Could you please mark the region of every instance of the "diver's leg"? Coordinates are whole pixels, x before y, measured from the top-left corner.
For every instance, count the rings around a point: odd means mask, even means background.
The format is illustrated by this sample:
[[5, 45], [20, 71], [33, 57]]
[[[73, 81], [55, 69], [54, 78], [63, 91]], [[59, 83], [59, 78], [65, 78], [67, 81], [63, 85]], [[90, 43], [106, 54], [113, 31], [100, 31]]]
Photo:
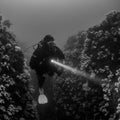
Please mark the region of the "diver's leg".
[[45, 79], [44, 75], [37, 75], [38, 77], [39, 88], [42, 88], [45, 81]]

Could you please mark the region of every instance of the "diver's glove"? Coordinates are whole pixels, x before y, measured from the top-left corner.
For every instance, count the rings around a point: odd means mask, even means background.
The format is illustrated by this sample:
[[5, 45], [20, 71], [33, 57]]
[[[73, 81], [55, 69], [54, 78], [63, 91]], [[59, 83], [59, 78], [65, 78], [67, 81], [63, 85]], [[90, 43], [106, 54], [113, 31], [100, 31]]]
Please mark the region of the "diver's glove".
[[45, 94], [44, 93], [44, 89], [43, 88], [39, 88], [39, 91], [40, 95], [38, 97], [38, 103], [40, 104], [44, 104], [48, 103], [48, 100]]

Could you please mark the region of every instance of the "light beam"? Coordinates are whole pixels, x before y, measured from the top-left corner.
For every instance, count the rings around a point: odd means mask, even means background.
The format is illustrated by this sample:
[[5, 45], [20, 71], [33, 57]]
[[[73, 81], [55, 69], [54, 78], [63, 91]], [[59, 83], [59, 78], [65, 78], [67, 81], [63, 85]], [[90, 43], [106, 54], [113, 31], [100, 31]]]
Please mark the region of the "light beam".
[[83, 71], [78, 70], [67, 65], [61, 63], [57, 61], [52, 59], [51, 62], [67, 70], [68, 70], [77, 75], [82, 76], [88, 79], [100, 84], [100, 79], [97, 78], [97, 76], [96, 78], [94, 74], [89, 74]]

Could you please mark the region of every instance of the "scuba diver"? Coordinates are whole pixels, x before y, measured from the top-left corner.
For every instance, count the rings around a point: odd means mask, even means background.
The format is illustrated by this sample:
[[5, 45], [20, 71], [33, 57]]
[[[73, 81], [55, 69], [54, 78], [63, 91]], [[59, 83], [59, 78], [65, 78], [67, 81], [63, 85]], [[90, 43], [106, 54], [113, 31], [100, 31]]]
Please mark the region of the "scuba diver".
[[42, 88], [45, 81], [45, 74], [46, 74], [52, 77], [55, 73], [58, 75], [60, 75], [62, 71], [61, 69], [60, 69], [55, 65], [51, 63], [51, 61], [52, 59], [57, 60], [64, 60], [65, 58], [65, 57], [62, 51], [56, 46], [54, 42], [54, 38], [50, 35], [46, 35], [43, 39], [44, 40], [42, 40], [38, 43], [37, 47], [33, 53], [32, 57], [31, 57], [29, 65], [30, 65], [31, 69], [35, 70], [36, 72], [39, 84], [40, 91], [43, 91], [43, 88]]

